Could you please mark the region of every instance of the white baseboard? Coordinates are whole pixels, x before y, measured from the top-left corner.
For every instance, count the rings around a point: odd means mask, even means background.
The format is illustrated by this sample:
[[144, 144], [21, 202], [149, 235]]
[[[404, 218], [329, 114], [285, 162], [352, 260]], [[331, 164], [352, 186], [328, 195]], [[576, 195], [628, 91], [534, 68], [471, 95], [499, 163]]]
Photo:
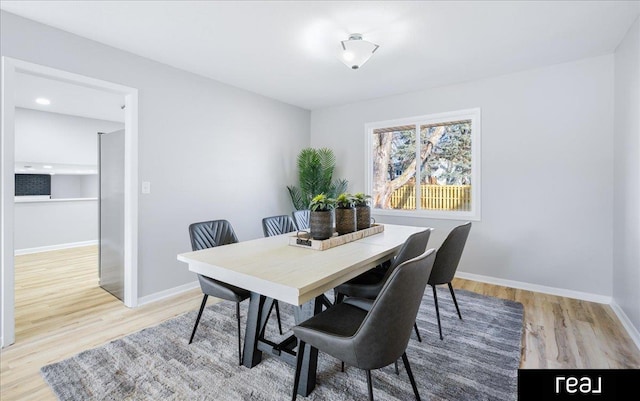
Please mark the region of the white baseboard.
[[20, 249], [14, 250], [14, 256], [30, 254], [49, 251], [65, 249], [80, 247], [99, 244], [99, 240], [89, 240], [91, 241], [86, 241], [45, 246], [39, 247]]
[[610, 305], [631, 338], [640, 350], [640, 332], [634, 326], [631, 321], [620, 306], [613, 300]]
[[457, 272], [456, 277], [490, 284], [497, 285], [543, 293], [593, 302], [610, 305], [612, 302], [612, 297], [582, 292], [559, 288], [539, 285], [516, 281], [501, 279], [493, 277], [461, 272]]
[[186, 292], [199, 287], [199, 281], [193, 281], [193, 282], [182, 285], [165, 290], [142, 297], [138, 298], [138, 306], [140, 306], [157, 301]]

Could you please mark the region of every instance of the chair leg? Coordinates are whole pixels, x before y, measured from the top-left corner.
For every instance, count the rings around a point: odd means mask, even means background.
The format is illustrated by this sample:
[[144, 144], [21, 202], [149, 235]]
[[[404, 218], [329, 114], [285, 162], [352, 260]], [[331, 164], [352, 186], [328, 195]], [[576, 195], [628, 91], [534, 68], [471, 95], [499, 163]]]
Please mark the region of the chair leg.
[[455, 296], [453, 288], [451, 282], [449, 282], [448, 285], [450, 292], [452, 296], [453, 301], [457, 311], [459, 318], [462, 319], [462, 318], [458, 304]]
[[321, 302], [323, 306], [327, 309], [333, 306], [333, 305], [327, 296], [323, 294], [322, 296], [321, 294]]
[[396, 375], [399, 375], [399, 372], [397, 360], [394, 363], [395, 371]]
[[189, 342], [189, 344], [191, 344], [193, 340], [195, 334], [204, 309], [205, 308], [208, 297], [208, 295], [204, 294], [203, 298], [199, 312], [194, 326], [192, 332]]
[[432, 285], [433, 293], [434, 297], [434, 301], [436, 312], [438, 325], [440, 337], [441, 340], [443, 340], [440, 317], [437, 296], [437, 291], [435, 285]]
[[336, 305], [340, 303], [344, 300], [345, 296], [346, 295], [338, 292], [335, 292], [335, 301], [334, 301]]
[[419, 342], [422, 342], [421, 337], [419, 333], [419, 331], [416, 323], [414, 321], [414, 330], [416, 334], [417, 338]]
[[404, 365], [409, 377], [416, 399], [416, 401], [420, 401], [421, 400], [419, 394], [415, 381], [414, 377], [411, 370], [409, 362], [405, 351], [402, 356], [403, 361]]
[[237, 321], [238, 341], [238, 347], [239, 365], [242, 365], [242, 361], [241, 340], [241, 328], [240, 307], [240, 303], [236, 301], [236, 311]]
[[345, 364], [342, 360], [341, 365], [341, 372], [344, 372]]
[[297, 353], [296, 371], [295, 372], [293, 392], [292, 397], [292, 401], [295, 401], [297, 398], [297, 394], [299, 383], [302, 365], [304, 355], [305, 343], [304, 341], [299, 341], [299, 347]]
[[276, 314], [278, 325], [280, 335], [284, 334], [283, 333], [280, 314], [279, 305], [278, 301], [274, 301], [275, 306]]
[[371, 401], [373, 401], [374, 400], [373, 395], [372, 380], [371, 376], [371, 372], [370, 370], [366, 370], [367, 378], [367, 383], [369, 396], [368, 400]]

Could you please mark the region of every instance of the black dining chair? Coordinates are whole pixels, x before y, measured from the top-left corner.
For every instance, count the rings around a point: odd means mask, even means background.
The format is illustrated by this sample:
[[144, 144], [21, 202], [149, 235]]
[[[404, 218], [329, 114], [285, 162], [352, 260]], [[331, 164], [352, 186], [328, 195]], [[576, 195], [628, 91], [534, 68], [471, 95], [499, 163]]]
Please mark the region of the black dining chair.
[[[337, 286], [334, 290], [335, 298], [335, 302], [339, 303], [343, 301], [345, 297], [355, 297], [371, 299], [375, 299], [379, 294], [385, 283], [397, 267], [404, 262], [421, 254], [426, 250], [430, 235], [433, 229], [429, 228], [424, 230], [410, 235], [391, 261], [391, 264], [382, 277], [375, 278], [374, 276], [361, 281], [353, 280]], [[418, 329], [417, 324], [413, 324], [418, 341], [422, 342]]]
[[452, 285], [452, 281], [454, 277], [466, 243], [472, 223], [468, 222], [452, 229], [442, 244], [437, 251], [434, 265], [429, 278], [428, 284], [432, 287], [440, 338], [442, 341], [443, 337], [438, 302], [436, 286], [444, 284], [447, 284], [458, 315], [461, 320], [462, 318]]
[[[237, 329], [238, 335], [238, 349], [239, 363], [242, 364], [241, 343], [241, 331], [240, 302], [250, 297], [250, 292], [244, 289], [198, 274], [198, 278], [203, 295], [201, 304], [189, 342], [190, 345], [193, 340], [200, 320], [206, 305], [209, 295], [221, 299], [235, 302], [236, 306]], [[237, 243], [238, 239], [232, 226], [227, 220], [221, 219], [194, 223], [190, 224], [188, 228], [191, 242], [192, 250], [196, 251], [214, 247], [227, 245]]]
[[309, 229], [310, 225], [309, 221], [310, 219], [310, 210], [297, 210], [292, 212], [292, 216], [297, 229], [297, 230], [301, 231]]
[[[387, 281], [383, 285], [376, 300], [349, 298], [293, 327], [294, 334], [299, 342], [292, 400], [296, 400], [302, 364], [306, 345], [313, 347], [351, 365], [366, 371], [369, 400], [373, 400], [373, 389], [371, 375], [371, 370], [382, 368], [395, 362], [401, 357], [410, 380], [416, 400], [421, 400], [418, 391], [406, 353], [408, 342], [435, 258], [435, 250], [430, 248], [417, 257], [410, 259], [395, 267]], [[362, 309], [361, 304], [367, 306]]]

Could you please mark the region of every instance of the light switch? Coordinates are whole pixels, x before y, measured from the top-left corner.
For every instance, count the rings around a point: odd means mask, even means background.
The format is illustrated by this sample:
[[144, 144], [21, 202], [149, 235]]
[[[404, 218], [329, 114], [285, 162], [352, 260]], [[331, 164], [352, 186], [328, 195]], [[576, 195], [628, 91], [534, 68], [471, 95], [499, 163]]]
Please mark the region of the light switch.
[[145, 194], [149, 194], [150, 192], [150, 182], [146, 181], [142, 182], [142, 193]]

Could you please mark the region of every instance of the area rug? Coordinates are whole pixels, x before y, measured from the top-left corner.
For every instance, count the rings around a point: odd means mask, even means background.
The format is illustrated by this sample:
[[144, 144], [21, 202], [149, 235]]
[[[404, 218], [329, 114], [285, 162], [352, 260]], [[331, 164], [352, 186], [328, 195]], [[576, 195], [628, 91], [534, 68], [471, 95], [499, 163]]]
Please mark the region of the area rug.
[[[41, 374], [60, 400], [143, 400], [147, 401], [172, 400], [253, 400], [290, 400], [295, 367], [263, 352], [263, 362], [251, 369], [238, 365], [235, 308], [233, 303], [223, 302], [206, 307], [192, 345], [187, 343], [198, 311], [193, 311], [59, 362], [42, 367]], [[517, 371], [520, 363], [523, 326], [523, 306], [519, 303], [481, 295], [463, 290], [455, 291], [463, 319], [458, 318], [446, 285], [438, 293], [444, 339], [440, 341], [431, 288], [427, 288], [417, 319], [422, 342], [413, 334], [406, 352], [423, 400], [517, 400]], [[298, 400], [333, 400], [337, 401], [367, 399], [366, 374], [359, 369], [347, 367], [344, 373], [340, 371], [340, 361], [320, 352], [318, 363], [317, 386], [308, 397], [298, 396]], [[400, 360], [400, 374], [396, 375], [393, 365], [372, 372], [375, 400], [415, 400], [406, 372]], [[281, 302], [281, 313], [285, 330], [294, 324], [291, 307]], [[276, 321], [272, 316], [265, 332], [268, 337], [279, 338]], [[241, 314], [244, 323], [247, 305], [245, 301]]]

